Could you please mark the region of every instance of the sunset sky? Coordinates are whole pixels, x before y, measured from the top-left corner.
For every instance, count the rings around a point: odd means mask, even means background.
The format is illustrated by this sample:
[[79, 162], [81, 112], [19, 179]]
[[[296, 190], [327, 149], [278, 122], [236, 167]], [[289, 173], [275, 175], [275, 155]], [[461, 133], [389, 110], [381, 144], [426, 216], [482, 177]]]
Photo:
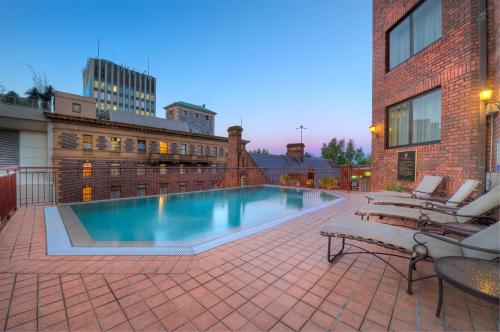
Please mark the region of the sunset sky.
[[150, 58], [150, 73], [157, 78], [157, 115], [165, 116], [162, 107], [174, 101], [183, 101], [202, 105], [217, 112], [216, 134], [226, 136], [228, 126], [243, 122], [244, 138], [250, 140], [249, 149], [266, 148], [275, 153], [284, 153], [286, 144], [300, 141], [300, 132], [294, 128], [302, 124], [308, 129], [303, 134], [306, 151], [319, 155], [321, 144], [335, 137], [352, 138], [366, 150], [370, 150], [371, 96], [371, 0], [244, 1], [240, 0], [172, 1], [4, 1], [0, 2], [0, 29], [5, 37], [0, 55], [0, 82], [5, 88], [23, 94], [33, 84], [28, 64], [46, 75], [49, 82], [58, 90], [82, 94], [81, 71], [88, 57], [97, 55], [97, 39], [101, 41], [100, 56], [143, 72]]

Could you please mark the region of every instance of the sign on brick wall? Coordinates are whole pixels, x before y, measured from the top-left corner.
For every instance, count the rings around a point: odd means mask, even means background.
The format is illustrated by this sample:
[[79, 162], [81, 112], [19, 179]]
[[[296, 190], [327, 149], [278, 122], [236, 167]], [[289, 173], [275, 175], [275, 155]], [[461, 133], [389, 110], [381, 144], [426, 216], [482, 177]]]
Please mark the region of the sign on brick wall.
[[398, 180], [406, 181], [415, 182], [416, 176], [416, 151], [415, 150], [411, 151], [404, 151], [398, 152], [398, 166], [397, 170]]

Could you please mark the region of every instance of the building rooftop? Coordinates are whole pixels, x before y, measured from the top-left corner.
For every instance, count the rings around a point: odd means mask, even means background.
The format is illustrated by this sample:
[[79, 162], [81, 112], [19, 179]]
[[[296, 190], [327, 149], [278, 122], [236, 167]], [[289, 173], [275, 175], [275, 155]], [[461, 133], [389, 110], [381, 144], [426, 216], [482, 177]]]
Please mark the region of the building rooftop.
[[172, 121], [167, 119], [156, 117], [150, 117], [146, 116], [138, 115], [134, 113], [120, 112], [109, 112], [109, 120], [111, 121], [123, 123], [132, 124], [151, 127], [172, 130], [178, 131], [189, 132], [190, 130], [185, 122]]
[[304, 157], [304, 161], [302, 162], [297, 158], [293, 156], [256, 153], [249, 153], [249, 154], [257, 166], [257, 167], [261, 169], [269, 181], [276, 180], [275, 178], [280, 176], [282, 171], [286, 169], [288, 173], [295, 173], [297, 174], [305, 172], [308, 170], [322, 171], [329, 170], [328, 175], [338, 176], [338, 168], [335, 163], [335, 162], [321, 158], [312, 158]]
[[207, 113], [214, 114], [214, 115], [217, 114], [217, 113], [209, 109], [208, 109], [202, 105], [202, 106], [189, 103], [181, 101], [177, 101], [177, 102], [172, 103], [164, 107], [164, 109], [167, 109], [174, 106], [179, 106], [195, 110]]

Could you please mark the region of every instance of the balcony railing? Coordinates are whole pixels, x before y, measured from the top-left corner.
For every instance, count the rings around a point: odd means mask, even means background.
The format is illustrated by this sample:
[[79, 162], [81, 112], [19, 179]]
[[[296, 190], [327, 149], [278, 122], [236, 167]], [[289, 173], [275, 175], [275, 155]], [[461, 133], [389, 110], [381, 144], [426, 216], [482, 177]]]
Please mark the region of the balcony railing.
[[[361, 190], [369, 190], [369, 168], [357, 168], [348, 172], [341, 168], [317, 169], [285, 168], [235, 168], [204, 166], [167, 166], [163, 165], [155, 166], [140, 164], [136, 166], [107, 166], [55, 168], [40, 167], [30, 168], [23, 167], [14, 169], [15, 174], [16, 198], [17, 205], [44, 204], [53, 204], [142, 196], [195, 191], [250, 185], [275, 185], [326, 189]], [[8, 189], [6, 181], [0, 188], [0, 192], [4, 192]], [[368, 186], [361, 186], [361, 176], [363, 180]], [[358, 176], [353, 173], [364, 173]]]
[[20, 106], [27, 108], [31, 108], [37, 110], [46, 111], [50, 110], [50, 104], [51, 103], [40, 100], [35, 100], [21, 97], [17, 97], [9, 95], [2, 94], [1, 96], [0, 94], [0, 103], [13, 105]]

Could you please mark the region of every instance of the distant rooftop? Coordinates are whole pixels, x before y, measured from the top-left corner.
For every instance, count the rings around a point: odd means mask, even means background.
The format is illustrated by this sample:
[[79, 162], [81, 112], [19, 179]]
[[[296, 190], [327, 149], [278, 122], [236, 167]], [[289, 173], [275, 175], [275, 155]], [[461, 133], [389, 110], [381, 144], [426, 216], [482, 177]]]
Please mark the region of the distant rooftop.
[[165, 129], [173, 130], [177, 131], [190, 132], [189, 128], [185, 122], [180, 122], [168, 120], [163, 118], [138, 115], [134, 113], [120, 112], [116, 112], [112, 111], [114, 112], [109, 112], [109, 120], [111, 121], [123, 123], [132, 124], [151, 127]]
[[205, 105], [199, 106], [201, 105], [196, 105], [189, 103], [181, 101], [177, 101], [177, 102], [172, 103], [164, 107], [164, 109], [167, 109], [174, 106], [179, 106], [195, 110], [207, 113], [216, 114], [218, 114], [217, 113], [205, 107], [203, 106]]

